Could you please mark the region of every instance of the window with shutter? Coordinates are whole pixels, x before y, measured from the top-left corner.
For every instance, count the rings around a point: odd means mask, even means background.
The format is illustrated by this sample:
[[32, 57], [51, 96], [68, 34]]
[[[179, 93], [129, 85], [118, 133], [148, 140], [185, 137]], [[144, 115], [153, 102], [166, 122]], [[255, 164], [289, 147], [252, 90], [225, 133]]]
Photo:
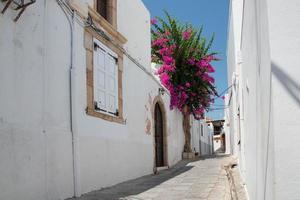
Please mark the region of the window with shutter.
[[118, 47], [123, 45], [125, 41], [121, 42], [117, 40], [118, 46], [100, 35], [91, 27], [86, 27], [85, 30], [84, 46], [86, 50], [86, 87], [87, 101], [86, 114], [90, 116], [102, 119], [108, 121], [122, 124], [126, 124], [123, 115], [123, 94], [122, 90], [123, 86], [123, 57], [124, 55], [122, 49]]
[[95, 110], [99, 112], [103, 112], [112, 115], [118, 115], [118, 72], [117, 59], [117, 55], [99, 41], [94, 38], [94, 98]]

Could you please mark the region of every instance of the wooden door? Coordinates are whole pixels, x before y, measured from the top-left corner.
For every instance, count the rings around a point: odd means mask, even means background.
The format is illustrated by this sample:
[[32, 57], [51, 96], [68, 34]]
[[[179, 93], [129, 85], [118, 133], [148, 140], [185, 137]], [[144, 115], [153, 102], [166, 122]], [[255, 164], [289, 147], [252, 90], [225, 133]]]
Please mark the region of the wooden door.
[[164, 150], [163, 125], [163, 119], [162, 112], [159, 105], [157, 103], [155, 106], [155, 151], [156, 163], [156, 167], [159, 167], [164, 166]]

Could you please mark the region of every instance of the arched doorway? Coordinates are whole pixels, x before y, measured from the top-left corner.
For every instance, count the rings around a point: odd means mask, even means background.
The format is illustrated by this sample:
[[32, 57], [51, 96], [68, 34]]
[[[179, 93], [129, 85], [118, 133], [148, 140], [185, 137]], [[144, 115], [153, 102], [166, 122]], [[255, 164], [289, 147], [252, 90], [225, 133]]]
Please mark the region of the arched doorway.
[[163, 124], [164, 126], [163, 119], [163, 114], [161, 109], [158, 103], [156, 103], [155, 106], [154, 114], [155, 132], [155, 161], [156, 167], [160, 167], [164, 166], [165, 161], [164, 154], [164, 129]]

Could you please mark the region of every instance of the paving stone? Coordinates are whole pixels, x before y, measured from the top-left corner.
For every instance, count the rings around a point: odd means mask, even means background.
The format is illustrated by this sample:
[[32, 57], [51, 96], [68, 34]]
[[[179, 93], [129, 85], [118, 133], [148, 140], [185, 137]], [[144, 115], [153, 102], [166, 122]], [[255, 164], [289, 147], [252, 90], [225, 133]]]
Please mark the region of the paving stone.
[[69, 200], [193, 200], [197, 199], [199, 200], [203, 199], [210, 200], [230, 200], [231, 198], [230, 188], [225, 169], [223, 167], [223, 163], [230, 158], [228, 157], [214, 157], [210, 158], [203, 158], [190, 161], [185, 160], [180, 162], [173, 167], [167, 170], [160, 171], [158, 175], [150, 175], [126, 182], [107, 188], [86, 194], [79, 198], [74, 198]]

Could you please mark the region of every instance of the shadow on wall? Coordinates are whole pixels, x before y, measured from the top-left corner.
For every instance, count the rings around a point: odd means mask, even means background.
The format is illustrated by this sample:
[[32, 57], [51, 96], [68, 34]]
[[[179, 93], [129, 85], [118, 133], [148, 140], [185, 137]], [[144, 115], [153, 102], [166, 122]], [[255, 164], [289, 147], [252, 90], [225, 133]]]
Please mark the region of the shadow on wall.
[[272, 71], [272, 72], [282, 85], [293, 98], [298, 104], [300, 108], [300, 85], [293, 79], [281, 69], [280, 68], [278, 65], [273, 62], [271, 63]]

